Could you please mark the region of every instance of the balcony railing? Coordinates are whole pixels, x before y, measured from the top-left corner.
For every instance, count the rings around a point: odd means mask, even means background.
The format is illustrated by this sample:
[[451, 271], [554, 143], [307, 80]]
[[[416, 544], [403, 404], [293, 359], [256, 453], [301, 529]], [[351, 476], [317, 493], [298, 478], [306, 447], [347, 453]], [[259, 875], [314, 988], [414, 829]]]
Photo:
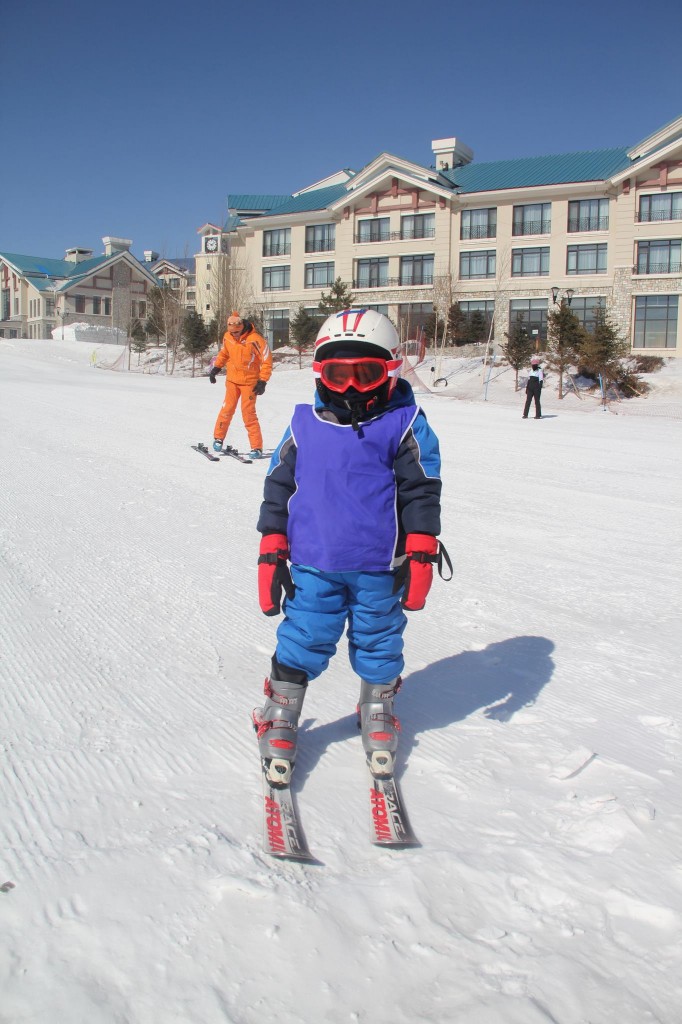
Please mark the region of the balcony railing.
[[655, 211], [644, 214], [640, 213], [636, 214], [635, 220], [640, 223], [657, 222], [682, 220], [682, 211], [674, 211]]
[[468, 240], [490, 238], [496, 238], [496, 225], [482, 225], [480, 226], [473, 226], [466, 228], [463, 227], [461, 231], [461, 240]]
[[609, 224], [609, 217], [593, 218], [569, 218], [568, 223], [568, 232], [583, 232], [608, 230]]
[[274, 244], [264, 246], [263, 257], [290, 255], [291, 253], [291, 243], [278, 245]]
[[359, 244], [382, 242], [387, 242], [395, 240], [413, 240], [435, 238], [435, 227], [409, 230], [393, 231], [383, 231], [370, 237], [357, 233], [354, 236], [354, 243]]
[[632, 270], [633, 274], [642, 275], [669, 274], [677, 274], [682, 272], [682, 262], [673, 260], [662, 263], [652, 263], [642, 266], [633, 266]]
[[315, 241], [313, 242], [306, 242], [305, 247], [305, 252], [308, 253], [329, 252], [335, 250], [335, 241]]
[[551, 222], [527, 222], [523, 224], [514, 224], [512, 234], [516, 236], [532, 235], [547, 234], [551, 233]]
[[418, 281], [413, 280], [409, 281], [402, 280], [401, 278], [387, 278], [380, 280], [368, 280], [354, 279], [352, 283], [352, 287], [359, 290], [379, 288], [404, 287], [427, 287], [433, 285], [433, 275], [422, 275], [422, 280]]

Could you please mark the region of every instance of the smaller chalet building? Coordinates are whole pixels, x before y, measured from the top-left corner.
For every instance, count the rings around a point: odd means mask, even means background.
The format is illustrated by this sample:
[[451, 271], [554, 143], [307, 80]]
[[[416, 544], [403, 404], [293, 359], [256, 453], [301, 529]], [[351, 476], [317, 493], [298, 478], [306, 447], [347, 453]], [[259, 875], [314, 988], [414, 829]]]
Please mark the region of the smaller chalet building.
[[130, 252], [132, 240], [104, 236], [104, 254], [95, 257], [92, 249], [72, 248], [67, 250], [63, 259], [23, 255], [0, 251], [0, 338], [51, 338], [54, 328], [76, 322], [121, 329], [127, 333], [135, 319], [144, 321], [148, 314], [148, 291], [159, 283], [150, 268], [136, 259]]

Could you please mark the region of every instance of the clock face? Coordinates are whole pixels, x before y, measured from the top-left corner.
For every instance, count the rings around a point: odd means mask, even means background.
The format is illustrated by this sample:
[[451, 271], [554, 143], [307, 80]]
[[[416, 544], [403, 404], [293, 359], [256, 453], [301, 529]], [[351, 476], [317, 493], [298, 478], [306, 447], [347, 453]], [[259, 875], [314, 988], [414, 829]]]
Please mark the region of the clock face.
[[215, 237], [208, 237], [205, 242], [205, 250], [208, 252], [216, 252], [218, 248], [218, 239]]

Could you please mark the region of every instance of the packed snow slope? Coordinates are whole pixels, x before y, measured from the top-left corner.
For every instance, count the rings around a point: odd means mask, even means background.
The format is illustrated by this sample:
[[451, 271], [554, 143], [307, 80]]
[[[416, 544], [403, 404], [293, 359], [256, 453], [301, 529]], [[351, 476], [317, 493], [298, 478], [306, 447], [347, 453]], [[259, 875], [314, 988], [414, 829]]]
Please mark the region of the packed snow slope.
[[[682, 421], [664, 410], [681, 406], [678, 369], [659, 374], [663, 397], [635, 400], [648, 415], [617, 415], [546, 389], [544, 420], [521, 420], [522, 396], [503, 372], [482, 401], [480, 374], [419, 398], [442, 442], [444, 540], [456, 569], [452, 583], [435, 582], [425, 610], [408, 617], [405, 684], [396, 704], [402, 723], [400, 780], [420, 849], [392, 852], [369, 845], [367, 780], [354, 712], [359, 687], [342, 645], [329, 671], [308, 690], [295, 782], [299, 811], [317, 866], [268, 860], [260, 850], [260, 768], [249, 716], [262, 694], [278, 622], [261, 616], [256, 599], [257, 517], [266, 465], [207, 461], [189, 447], [209, 439], [224, 390], [205, 379], [108, 372], [90, 364], [90, 348], [74, 343], [0, 341], [0, 688], [0, 1022], [16, 1024], [680, 1024], [682, 1000], [682, 820], [680, 804], [680, 578]], [[312, 398], [310, 371], [280, 367], [258, 404], [267, 444], [277, 443], [295, 402]], [[237, 420], [229, 438], [243, 447], [246, 435]]]

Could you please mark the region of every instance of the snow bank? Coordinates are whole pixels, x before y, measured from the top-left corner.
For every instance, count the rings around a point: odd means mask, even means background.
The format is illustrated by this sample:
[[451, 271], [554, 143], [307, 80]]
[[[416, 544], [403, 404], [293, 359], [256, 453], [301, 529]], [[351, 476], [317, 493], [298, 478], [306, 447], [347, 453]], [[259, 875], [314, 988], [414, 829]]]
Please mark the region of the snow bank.
[[127, 338], [126, 331], [121, 328], [113, 328], [95, 325], [83, 322], [76, 322], [55, 328], [51, 333], [53, 340], [83, 342], [90, 344], [110, 344], [125, 345]]

